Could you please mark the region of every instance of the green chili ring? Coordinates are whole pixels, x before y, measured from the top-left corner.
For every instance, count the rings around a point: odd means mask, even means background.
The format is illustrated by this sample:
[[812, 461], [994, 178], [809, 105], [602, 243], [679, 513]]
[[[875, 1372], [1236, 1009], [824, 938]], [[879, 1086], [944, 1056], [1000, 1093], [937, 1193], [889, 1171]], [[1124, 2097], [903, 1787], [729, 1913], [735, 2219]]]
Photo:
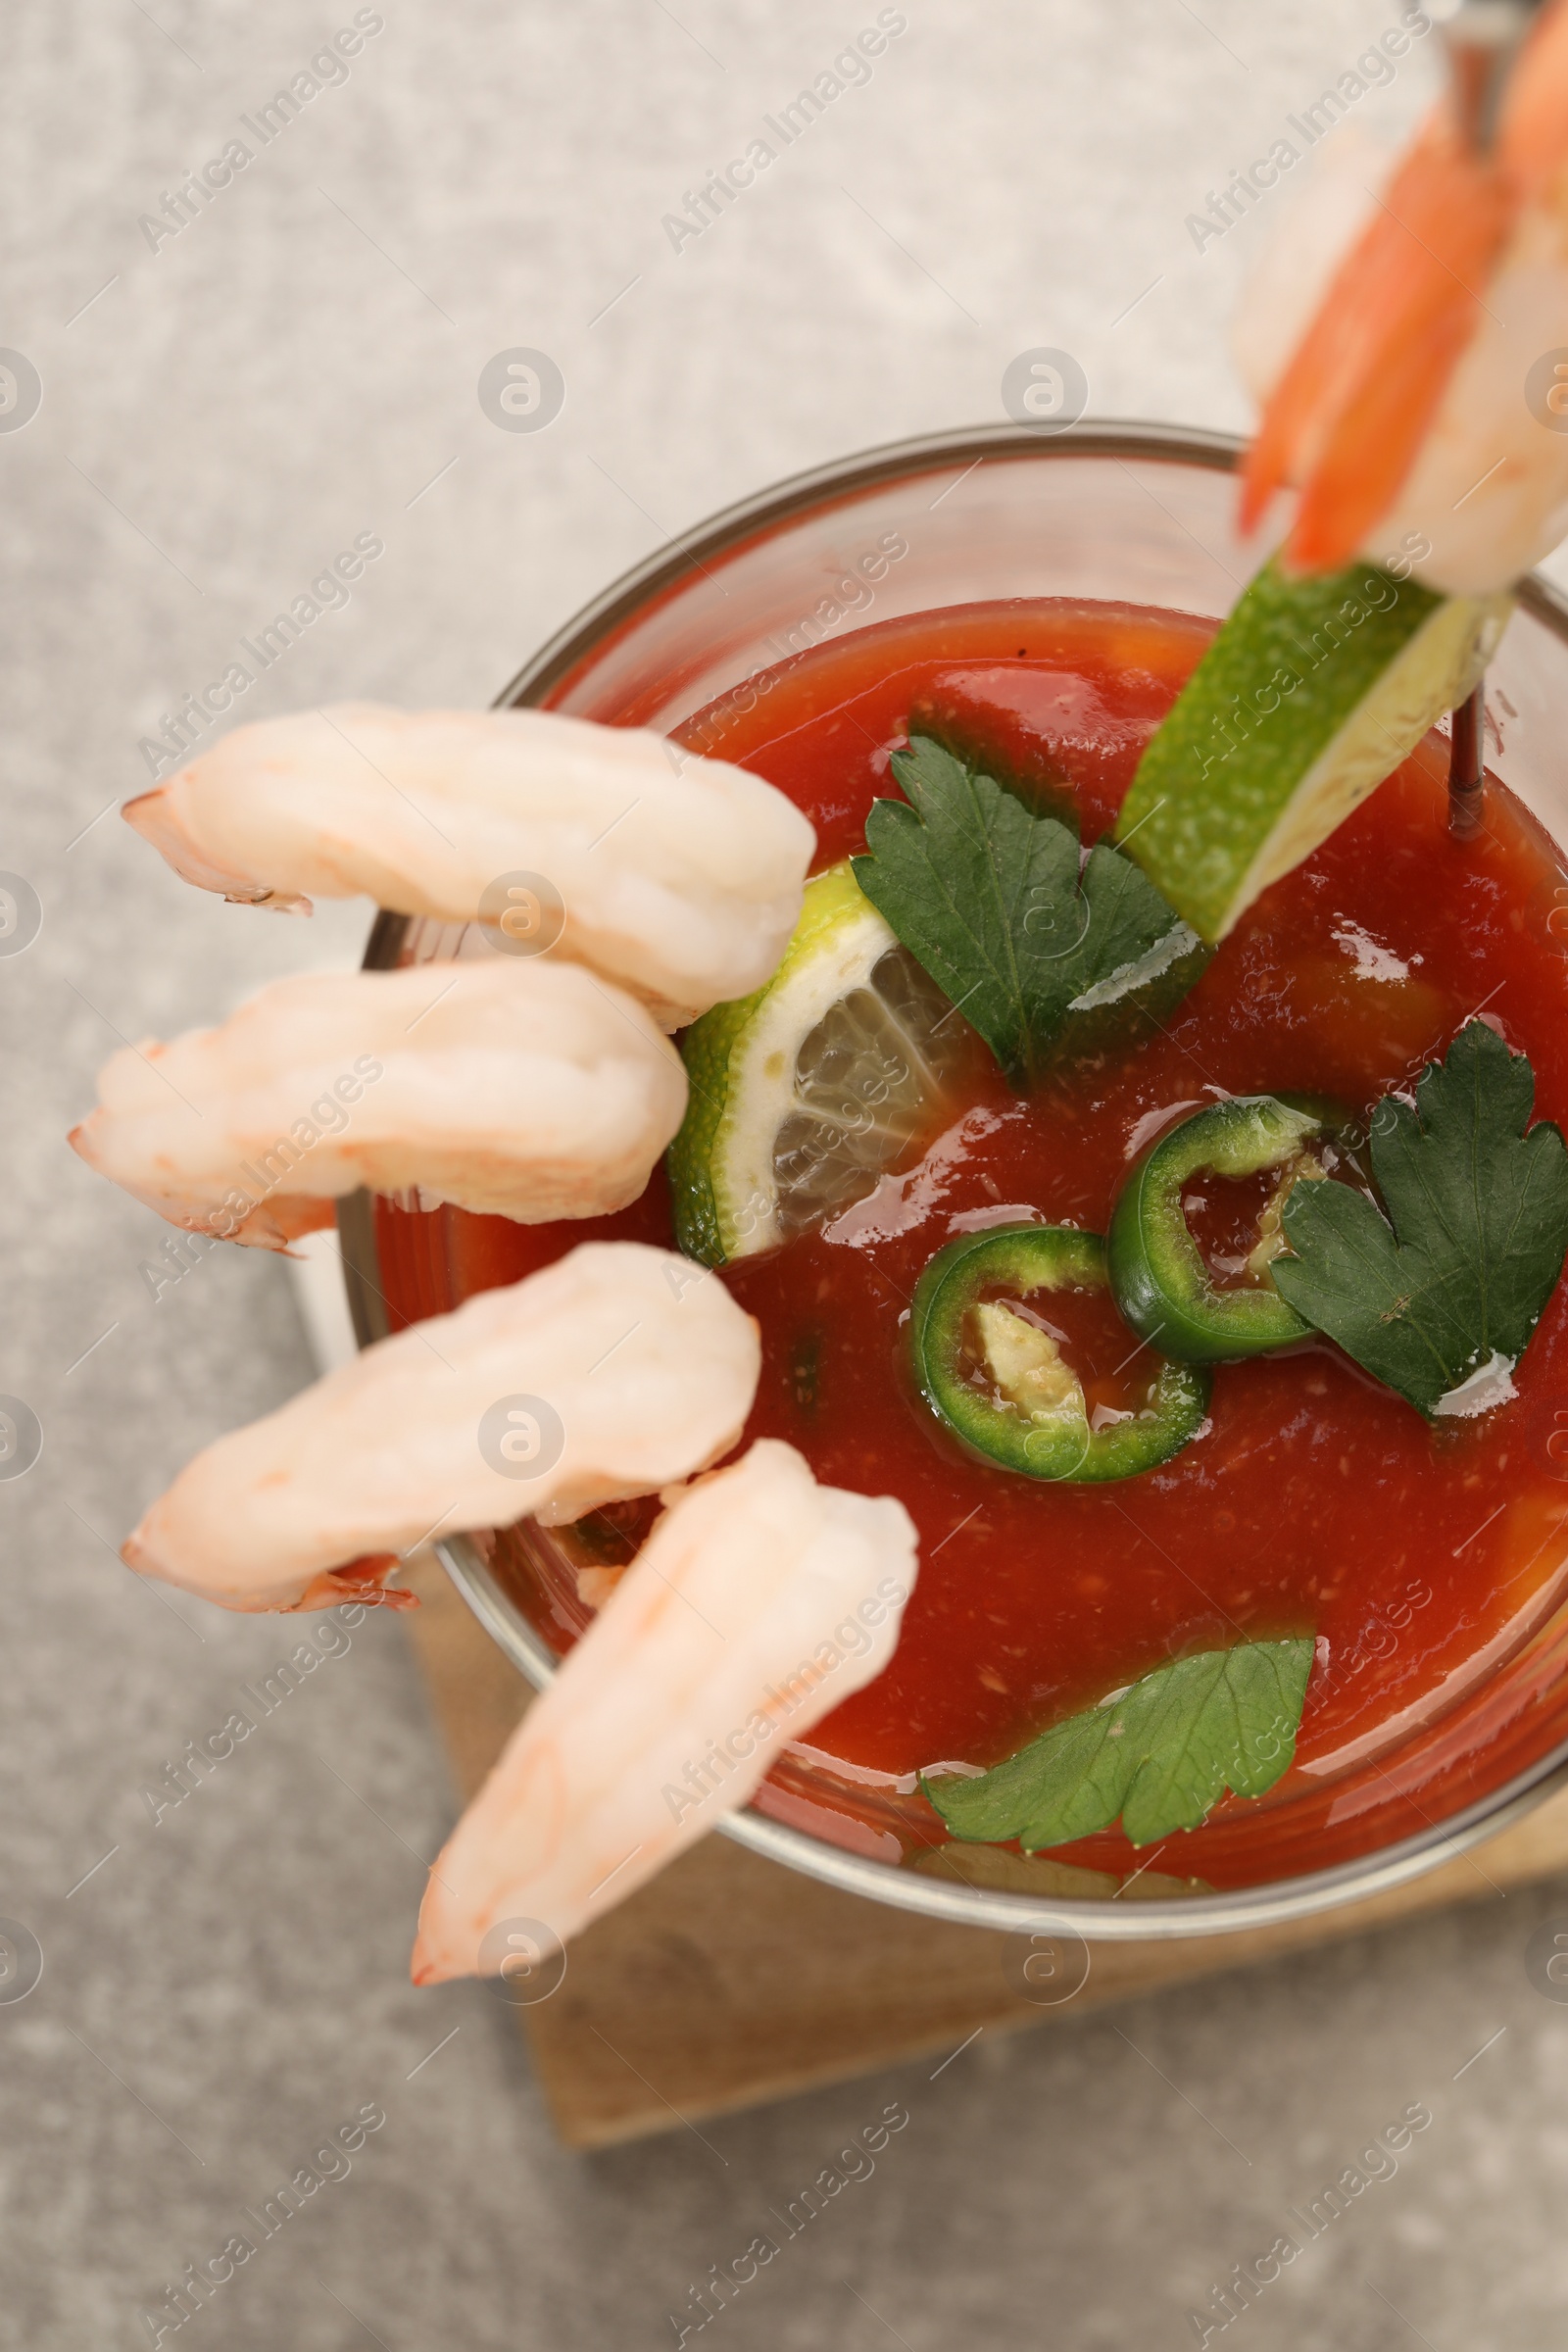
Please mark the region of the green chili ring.
[[1116, 1201], [1106, 1246], [1108, 1275], [1118, 1310], [1134, 1331], [1163, 1352], [1191, 1364], [1237, 1360], [1272, 1350], [1311, 1336], [1312, 1328], [1283, 1298], [1267, 1276], [1257, 1287], [1226, 1289], [1215, 1286], [1181, 1206], [1183, 1187], [1200, 1169], [1224, 1177], [1243, 1177], [1287, 1163], [1319, 1138], [1346, 1139], [1351, 1122], [1342, 1106], [1321, 1099], [1296, 1096], [1253, 1096], [1215, 1102], [1171, 1128], [1137, 1163]]
[[966, 1375], [969, 1317], [983, 1306], [982, 1293], [995, 1290], [1022, 1298], [1058, 1289], [1106, 1289], [1105, 1246], [1101, 1237], [1068, 1228], [1020, 1224], [964, 1236], [937, 1253], [922, 1272], [911, 1310], [910, 1339], [915, 1375], [922, 1394], [940, 1420], [969, 1448], [1002, 1468], [1040, 1480], [1102, 1483], [1141, 1474], [1170, 1458], [1198, 1434], [1208, 1406], [1209, 1377], [1191, 1366], [1160, 1359], [1147, 1409], [1092, 1428], [1081, 1388], [1064, 1366], [1061, 1377], [1071, 1392], [1057, 1403], [1032, 1409]]

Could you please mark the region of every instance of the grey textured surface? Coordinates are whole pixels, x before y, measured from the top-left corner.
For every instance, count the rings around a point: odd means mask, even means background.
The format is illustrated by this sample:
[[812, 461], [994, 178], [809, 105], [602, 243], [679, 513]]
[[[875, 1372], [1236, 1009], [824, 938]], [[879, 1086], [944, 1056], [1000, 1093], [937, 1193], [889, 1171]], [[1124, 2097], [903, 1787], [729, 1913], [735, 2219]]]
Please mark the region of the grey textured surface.
[[[152, 1299], [137, 1271], [161, 1230], [72, 1159], [61, 1141], [114, 1042], [218, 1014], [266, 975], [355, 953], [363, 908], [290, 925], [187, 893], [103, 809], [146, 781], [136, 741], [362, 530], [386, 553], [246, 699], [250, 714], [333, 696], [483, 703], [545, 633], [660, 538], [787, 470], [908, 431], [993, 416], [1006, 360], [1042, 342], [1079, 355], [1101, 413], [1242, 423], [1221, 336], [1250, 230], [1195, 251], [1183, 218], [1396, 18], [1398, 0], [1328, 0], [1308, 11], [1185, 0], [907, 0], [908, 28], [730, 212], [677, 254], [660, 220], [877, 13], [758, 1], [385, 1], [385, 30], [195, 220], [153, 252], [136, 224], [354, 11], [175, 0], [24, 0], [8, 24], [1, 335], [41, 372], [42, 411], [0, 443], [4, 864], [30, 877], [46, 908], [42, 937], [0, 968], [9, 1068], [0, 1387], [27, 1398], [46, 1429], [40, 1464], [1, 1490], [5, 1682], [0, 1907], [42, 1940], [43, 1982], [0, 2016], [0, 2343], [52, 2352], [151, 2342], [142, 2312], [366, 2101], [388, 2122], [178, 2336], [225, 2347], [630, 2347], [677, 2340], [668, 2317], [893, 2098], [910, 2124], [713, 2325], [733, 2346], [1170, 2346], [1198, 2340], [1186, 2314], [1411, 2101], [1434, 2123], [1235, 2326], [1254, 2349], [1555, 2346], [1568, 2294], [1568, 2015], [1530, 1988], [1523, 1945], [1568, 1894], [1552, 1888], [956, 2060], [825, 2093], [590, 2161], [554, 2146], [509, 2014], [476, 1986], [415, 1995], [404, 1971], [422, 1870], [454, 1800], [397, 1625], [371, 1621], [191, 1798], [153, 1826], [139, 1791], [285, 1650], [283, 1633], [136, 1585], [111, 1545], [192, 1448], [300, 1385], [308, 1363], [281, 1268], [235, 1251]], [[474, 397], [482, 364], [514, 345], [543, 347], [565, 373], [564, 413], [541, 434], [496, 431]], [[1407, 122], [1437, 63], [1423, 42], [1357, 119], [1387, 134]]]

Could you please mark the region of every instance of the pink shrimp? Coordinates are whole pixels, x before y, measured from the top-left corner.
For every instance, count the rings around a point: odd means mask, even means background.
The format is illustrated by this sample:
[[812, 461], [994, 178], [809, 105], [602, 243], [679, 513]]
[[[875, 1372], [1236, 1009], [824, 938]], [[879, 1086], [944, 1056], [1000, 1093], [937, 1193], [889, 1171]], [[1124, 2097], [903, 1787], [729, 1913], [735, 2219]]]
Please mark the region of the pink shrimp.
[[[1494, 147], [1478, 153], [1461, 126], [1457, 97], [1445, 97], [1429, 119], [1308, 318], [1286, 366], [1271, 386], [1243, 478], [1242, 527], [1253, 528], [1276, 488], [1294, 482], [1301, 499], [1283, 552], [1294, 570], [1327, 570], [1391, 544], [1400, 524], [1432, 541], [1438, 559], [1422, 577], [1452, 592], [1481, 594], [1508, 584], [1560, 535], [1558, 512], [1568, 491], [1568, 448], [1524, 412], [1520, 384], [1532, 359], [1568, 331], [1568, 0], [1554, 0], [1526, 41], [1508, 81]], [[1479, 502], [1457, 526], [1449, 518], [1474, 496]]]
[[561, 1524], [608, 1501], [653, 1493], [716, 1461], [740, 1437], [760, 1369], [757, 1326], [715, 1279], [674, 1253], [632, 1243], [589, 1243], [512, 1288], [482, 1292], [450, 1315], [429, 1318], [372, 1346], [264, 1419], [220, 1439], [196, 1457], [145, 1515], [122, 1549], [129, 1566], [241, 1612], [311, 1609], [380, 1587], [398, 1558], [435, 1535], [507, 1526], [525, 1516]]
[[760, 1440], [741, 1461], [680, 1492], [549, 1689], [528, 1713], [431, 1871], [411, 1970], [417, 1984], [505, 1969], [509, 1932], [553, 1949], [635, 1888], [753, 1793], [780, 1747], [878, 1674], [892, 1656], [916, 1567], [914, 1528], [901, 1502], [818, 1486], [801, 1455], [780, 1442]]
[[488, 955], [439, 967], [304, 975], [271, 983], [219, 1027], [120, 1051], [99, 1074], [101, 1103], [68, 1138], [82, 1158], [173, 1223], [195, 1232], [275, 1249], [333, 1218], [335, 1200], [363, 1185], [385, 1194], [419, 1188], [428, 1206], [440, 1200], [531, 1223], [611, 1213], [636, 1198], [680, 1123], [688, 1094], [680, 1057], [640, 1003], [578, 965]]
[[732, 763], [692, 755], [659, 734], [532, 710], [406, 712], [381, 706], [350, 705], [250, 723], [223, 736], [156, 789], [127, 803], [122, 813], [184, 879], [243, 903], [309, 914], [313, 899], [369, 895], [387, 908], [457, 924], [488, 924], [511, 951], [586, 963], [639, 998], [667, 1029], [684, 1025], [716, 1002], [746, 996], [771, 975], [796, 925], [815, 832], [781, 791]]

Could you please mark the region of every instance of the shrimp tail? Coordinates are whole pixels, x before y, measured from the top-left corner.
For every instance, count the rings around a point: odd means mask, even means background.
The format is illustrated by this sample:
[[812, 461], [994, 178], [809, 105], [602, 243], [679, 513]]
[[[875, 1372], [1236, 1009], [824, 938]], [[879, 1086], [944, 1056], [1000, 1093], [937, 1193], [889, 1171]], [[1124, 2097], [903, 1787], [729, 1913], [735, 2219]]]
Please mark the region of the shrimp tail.
[[[404, 1610], [419, 1607], [419, 1597], [408, 1589], [389, 1587], [385, 1581], [401, 1565], [398, 1553], [368, 1554], [314, 1576], [296, 1596], [253, 1595], [229, 1598], [226, 1603], [237, 1614], [286, 1614], [323, 1610], [347, 1602]], [[168, 1572], [159, 1551], [135, 1532], [121, 1545], [121, 1557], [133, 1572], [165, 1581]]]
[[318, 1610], [348, 1602], [402, 1611], [420, 1607], [418, 1595], [408, 1589], [389, 1586], [385, 1581], [400, 1565], [399, 1554], [370, 1554], [315, 1577], [288, 1612]]
[[178, 777], [124, 804], [121, 812], [125, 821], [156, 849], [181, 878], [197, 887], [221, 895], [229, 903], [269, 907], [272, 911], [310, 915], [314, 910], [312, 901], [302, 894], [275, 890], [219, 864], [198, 845], [178, 810]]

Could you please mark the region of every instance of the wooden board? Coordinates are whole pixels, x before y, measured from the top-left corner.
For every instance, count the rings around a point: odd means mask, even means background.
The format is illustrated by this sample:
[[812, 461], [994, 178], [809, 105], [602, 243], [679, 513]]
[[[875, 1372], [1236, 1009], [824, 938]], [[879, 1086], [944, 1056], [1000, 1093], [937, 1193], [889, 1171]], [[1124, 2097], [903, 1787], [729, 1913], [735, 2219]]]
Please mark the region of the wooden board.
[[[919, 2055], [954, 2051], [979, 2029], [1011, 2031], [1080, 2014], [1087, 2008], [1327, 1941], [1459, 1901], [1497, 1898], [1508, 1887], [1568, 1869], [1568, 1790], [1487, 1843], [1403, 1887], [1317, 1918], [1276, 1928], [1153, 1944], [1090, 1943], [1090, 1976], [1072, 1999], [1057, 2007], [1037, 2006], [1021, 1989], [1022, 1939], [930, 1920], [842, 1893], [753, 1854], [723, 1837], [710, 1837], [571, 1943], [565, 1981], [547, 2001], [519, 2010], [559, 2132], [570, 2146], [589, 2149], [686, 2125]], [[408, 1618], [464, 1795], [477, 1787], [532, 1693], [483, 1632], [428, 1554], [407, 1578], [426, 1604]]]

